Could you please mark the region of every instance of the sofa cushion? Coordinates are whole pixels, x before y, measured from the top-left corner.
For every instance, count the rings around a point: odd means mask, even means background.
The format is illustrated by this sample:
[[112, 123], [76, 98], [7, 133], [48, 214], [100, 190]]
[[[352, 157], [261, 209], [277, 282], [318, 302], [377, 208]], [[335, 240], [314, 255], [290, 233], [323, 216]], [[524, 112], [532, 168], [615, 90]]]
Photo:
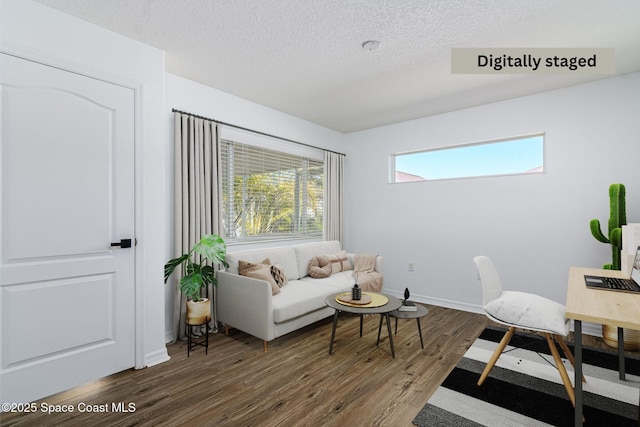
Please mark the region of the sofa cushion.
[[[319, 309], [327, 307], [325, 301], [326, 297], [332, 294], [349, 289], [340, 288], [338, 282], [330, 282], [335, 279], [333, 275], [329, 278], [325, 279], [313, 279], [309, 277], [297, 280], [290, 280], [286, 287], [281, 288], [280, 294], [273, 298], [273, 314], [275, 323], [281, 323], [302, 316]], [[324, 281], [324, 285], [317, 282]]]
[[[295, 245], [293, 248], [295, 251], [295, 257], [297, 261], [297, 269], [299, 273], [299, 277], [305, 277], [308, 273], [308, 266], [314, 256], [328, 254], [334, 254], [340, 252], [342, 248], [339, 241], [325, 241], [323, 242], [318, 242]], [[292, 275], [286, 274], [291, 279]]]
[[240, 275], [253, 278], [267, 281], [271, 285], [272, 295], [276, 295], [280, 293], [280, 288], [274, 279], [271, 270], [269, 259], [265, 259], [259, 264], [248, 262], [243, 260], [239, 260], [238, 270]]
[[[226, 256], [226, 260], [229, 264], [228, 271], [234, 274], [239, 274], [238, 269], [238, 263], [240, 259], [254, 263], [259, 263], [266, 258], [269, 258], [272, 264], [278, 264], [284, 269], [286, 277], [291, 281], [300, 277], [296, 260], [296, 254], [293, 246], [287, 247], [279, 247], [264, 249], [230, 252]], [[306, 275], [306, 268], [301, 275]]]
[[498, 321], [528, 329], [539, 331], [551, 332], [563, 336], [567, 336], [569, 329], [569, 322], [565, 315], [565, 307], [561, 304], [538, 295], [514, 291], [504, 291], [498, 298], [491, 301], [484, 307], [487, 314]]
[[300, 281], [306, 282], [313, 286], [315, 286], [330, 289], [332, 294], [343, 291], [347, 291], [351, 289], [355, 283], [355, 279], [353, 278], [352, 271], [346, 271], [333, 274], [327, 278], [316, 279], [309, 276], [300, 279]]

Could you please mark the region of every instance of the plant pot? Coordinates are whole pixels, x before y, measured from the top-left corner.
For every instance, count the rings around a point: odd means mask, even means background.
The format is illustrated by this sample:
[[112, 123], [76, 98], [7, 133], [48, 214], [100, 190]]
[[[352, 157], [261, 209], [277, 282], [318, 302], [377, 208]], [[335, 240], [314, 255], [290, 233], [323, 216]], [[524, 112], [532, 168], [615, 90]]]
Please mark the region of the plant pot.
[[209, 322], [211, 319], [211, 299], [205, 298], [197, 302], [190, 300], [187, 301], [186, 320], [187, 324], [192, 325], [200, 325]]
[[[623, 333], [624, 343], [624, 349], [627, 350], [635, 351], [640, 349], [640, 331], [628, 329], [624, 329]], [[617, 327], [606, 325], [602, 325], [602, 334], [604, 342], [608, 345], [617, 349], [618, 345], [618, 334]]]

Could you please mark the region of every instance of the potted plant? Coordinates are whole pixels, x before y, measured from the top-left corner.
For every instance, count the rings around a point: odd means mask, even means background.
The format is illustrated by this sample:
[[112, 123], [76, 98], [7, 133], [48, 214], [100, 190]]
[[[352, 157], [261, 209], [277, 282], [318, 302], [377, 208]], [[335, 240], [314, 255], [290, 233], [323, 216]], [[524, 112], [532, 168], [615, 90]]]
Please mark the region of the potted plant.
[[[612, 261], [603, 265], [603, 269], [614, 270], [621, 270], [622, 234], [622, 226], [627, 224], [626, 217], [626, 204], [625, 200], [626, 190], [624, 184], [620, 183], [615, 183], [610, 185], [609, 189], [610, 207], [610, 216], [608, 222], [608, 234], [605, 235], [601, 230], [600, 220], [596, 219], [590, 220], [590, 229], [592, 234], [598, 241], [611, 245], [612, 255]], [[625, 327], [623, 337], [624, 350], [636, 350], [640, 349], [640, 332]], [[614, 348], [618, 346], [618, 342], [617, 327], [602, 324], [602, 335], [604, 342]]]
[[216, 286], [217, 280], [215, 273], [215, 266], [221, 264], [228, 267], [226, 260], [226, 245], [223, 239], [217, 235], [211, 234], [202, 236], [200, 241], [194, 245], [189, 252], [168, 261], [164, 267], [164, 278], [165, 284], [178, 266], [181, 266], [182, 276], [178, 285], [181, 292], [187, 299], [187, 323], [191, 325], [197, 325], [205, 323], [211, 320], [211, 298], [202, 298], [201, 290], [211, 284]]

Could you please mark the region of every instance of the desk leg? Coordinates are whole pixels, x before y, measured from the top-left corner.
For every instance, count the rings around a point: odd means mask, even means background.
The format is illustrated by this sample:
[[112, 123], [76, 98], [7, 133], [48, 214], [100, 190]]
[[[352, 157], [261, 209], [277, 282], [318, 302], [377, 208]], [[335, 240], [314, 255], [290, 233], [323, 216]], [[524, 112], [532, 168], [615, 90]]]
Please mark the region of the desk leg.
[[389, 339], [392, 355], [393, 358], [395, 358], [395, 354], [394, 347], [391, 325], [389, 313], [383, 313], [386, 318], [388, 333]]
[[575, 363], [574, 370], [575, 376], [574, 380], [575, 388], [575, 399], [574, 422], [575, 427], [581, 427], [583, 424], [583, 404], [582, 381], [582, 325], [580, 320], [574, 320], [574, 355]]
[[416, 318], [417, 322], [421, 344], [421, 348], [424, 349], [424, 347], [422, 335], [421, 330], [420, 319], [418, 318]]
[[618, 336], [618, 348], [619, 370], [619, 379], [625, 381], [625, 366], [624, 343], [624, 332], [623, 328], [619, 327], [617, 328]]
[[333, 345], [335, 336], [335, 334], [337, 323], [339, 311], [340, 310], [336, 309], [334, 315], [333, 325], [331, 337], [329, 352], [329, 354], [332, 354]]

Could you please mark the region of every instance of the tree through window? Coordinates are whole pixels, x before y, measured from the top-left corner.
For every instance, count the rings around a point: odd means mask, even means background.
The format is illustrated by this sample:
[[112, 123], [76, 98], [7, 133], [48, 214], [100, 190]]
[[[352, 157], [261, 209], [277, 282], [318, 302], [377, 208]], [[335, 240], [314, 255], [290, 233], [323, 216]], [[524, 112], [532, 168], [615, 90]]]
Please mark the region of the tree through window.
[[323, 194], [324, 166], [323, 161], [223, 139], [220, 143], [221, 195], [222, 202], [224, 238], [229, 242], [238, 242], [255, 240], [301, 238], [321, 236], [323, 229]]

